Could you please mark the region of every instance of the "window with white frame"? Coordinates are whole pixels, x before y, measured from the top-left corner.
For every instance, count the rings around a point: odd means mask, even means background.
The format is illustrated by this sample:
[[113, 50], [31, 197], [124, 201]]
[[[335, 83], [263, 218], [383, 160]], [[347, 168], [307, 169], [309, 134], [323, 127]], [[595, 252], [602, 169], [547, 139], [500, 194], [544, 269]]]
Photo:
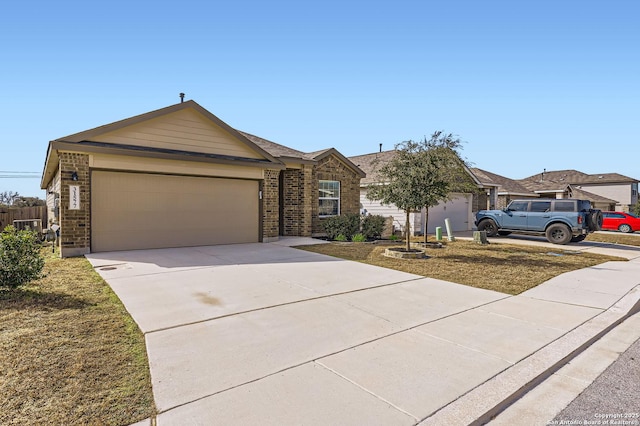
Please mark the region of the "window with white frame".
[[340, 214], [340, 181], [319, 180], [319, 216], [322, 217], [335, 216]]

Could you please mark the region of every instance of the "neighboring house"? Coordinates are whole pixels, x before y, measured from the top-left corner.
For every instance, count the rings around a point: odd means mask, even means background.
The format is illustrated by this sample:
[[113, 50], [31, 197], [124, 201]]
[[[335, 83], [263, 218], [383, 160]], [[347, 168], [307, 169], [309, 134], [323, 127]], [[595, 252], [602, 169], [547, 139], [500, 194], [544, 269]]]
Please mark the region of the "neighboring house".
[[47, 191], [49, 214], [60, 226], [61, 257], [104, 251], [274, 241], [282, 235], [311, 236], [322, 232], [321, 223], [324, 217], [359, 212], [359, 183], [365, 173], [334, 149], [304, 153], [234, 129], [192, 100], [51, 141], [48, 147], [41, 184]]
[[489, 204], [485, 206], [481, 206], [480, 209], [503, 209], [514, 199], [537, 198], [540, 196], [517, 181], [508, 178], [479, 168], [471, 168], [472, 173], [476, 176], [483, 186], [488, 187], [492, 185], [496, 186], [495, 194], [493, 197], [489, 196]]
[[[446, 217], [450, 220], [452, 231], [467, 231], [473, 228], [473, 217], [478, 205], [486, 204], [486, 198], [483, 193], [479, 194], [470, 194], [456, 193], [451, 200], [430, 208], [427, 219], [426, 208], [419, 212], [410, 213], [409, 217], [411, 229], [414, 234], [425, 234], [425, 222], [427, 222], [427, 233], [434, 233], [436, 227], [444, 227]], [[384, 205], [378, 201], [372, 201], [367, 198], [367, 187], [372, 184], [377, 184], [377, 179], [375, 170], [392, 159], [395, 154], [395, 149], [357, 156], [349, 157], [352, 162], [366, 173], [366, 177], [360, 180], [360, 201], [361, 209], [366, 210], [367, 214], [380, 215], [387, 217], [392, 216], [395, 229], [405, 230], [406, 214], [403, 210], [399, 210], [395, 205]], [[470, 176], [479, 188], [484, 188], [474, 174], [469, 171]], [[478, 203], [478, 195], [483, 201]]]
[[541, 198], [574, 198], [587, 199], [591, 201], [594, 208], [605, 210], [611, 210], [615, 208], [616, 201], [588, 191], [583, 190], [579, 186], [573, 185], [564, 180], [556, 181], [549, 179], [538, 181], [528, 179], [516, 180], [511, 179], [477, 168], [473, 168], [472, 170], [484, 186], [493, 183], [499, 185], [497, 192], [497, 202], [492, 205], [490, 204], [488, 208], [504, 209], [513, 199]]
[[599, 174], [586, 174], [576, 170], [545, 171], [519, 181], [536, 193], [544, 195], [558, 193], [569, 186], [571, 191], [580, 191], [587, 194], [587, 198], [591, 199], [596, 208], [628, 212], [638, 201], [638, 180], [615, 173]]

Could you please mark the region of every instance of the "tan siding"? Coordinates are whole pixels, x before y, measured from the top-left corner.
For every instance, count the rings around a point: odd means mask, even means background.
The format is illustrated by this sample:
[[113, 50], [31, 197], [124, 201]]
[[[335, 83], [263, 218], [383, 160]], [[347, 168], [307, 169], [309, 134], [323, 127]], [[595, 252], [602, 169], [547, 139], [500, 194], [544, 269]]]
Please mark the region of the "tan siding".
[[150, 120], [95, 137], [92, 141], [167, 149], [223, 155], [246, 158], [258, 159], [265, 158], [261, 155], [223, 129], [193, 110], [182, 110], [165, 116]]
[[100, 154], [92, 154], [90, 157], [90, 166], [93, 168], [132, 171], [154, 172], [172, 174], [199, 175], [215, 177], [224, 177], [250, 179], [263, 179], [263, 170], [256, 167], [246, 167], [235, 165], [218, 164], [212, 163], [185, 162], [170, 160]]
[[259, 241], [259, 220], [258, 181], [231, 179], [207, 178], [94, 171], [92, 175], [92, 251], [97, 252], [103, 251], [208, 245], [255, 242]]
[[590, 185], [586, 184], [577, 186], [586, 191], [614, 200], [623, 205], [627, 204], [631, 204], [632, 192], [630, 183], [623, 184], [599, 185]]

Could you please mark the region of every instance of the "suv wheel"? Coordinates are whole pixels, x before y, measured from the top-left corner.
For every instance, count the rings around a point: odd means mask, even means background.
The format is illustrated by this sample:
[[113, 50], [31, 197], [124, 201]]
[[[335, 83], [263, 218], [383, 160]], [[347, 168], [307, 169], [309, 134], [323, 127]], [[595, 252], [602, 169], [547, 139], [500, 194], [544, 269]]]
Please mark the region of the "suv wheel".
[[481, 231], [485, 231], [488, 237], [493, 237], [497, 235], [498, 233], [498, 227], [496, 223], [491, 219], [485, 219], [478, 224], [478, 230]]
[[546, 237], [548, 241], [555, 244], [559, 244], [563, 245], [568, 243], [572, 240], [572, 235], [570, 229], [564, 224], [557, 223], [549, 226], [546, 231]]
[[618, 229], [621, 232], [625, 233], [629, 233], [633, 232], [633, 231], [630, 225], [626, 224], [621, 224]]

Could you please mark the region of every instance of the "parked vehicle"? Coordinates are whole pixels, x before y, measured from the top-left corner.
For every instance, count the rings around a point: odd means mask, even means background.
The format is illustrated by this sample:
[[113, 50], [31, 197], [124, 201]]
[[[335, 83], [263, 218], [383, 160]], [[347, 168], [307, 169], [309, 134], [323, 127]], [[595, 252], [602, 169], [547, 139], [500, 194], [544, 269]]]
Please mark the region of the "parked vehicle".
[[486, 231], [487, 236], [508, 235], [512, 232], [545, 236], [549, 242], [557, 244], [565, 244], [584, 240], [589, 233], [600, 230], [602, 225], [603, 216], [600, 210], [592, 209], [590, 201], [575, 199], [531, 199], [527, 200], [513, 200], [504, 210], [482, 210], [477, 212], [475, 223], [479, 231]]
[[640, 217], [630, 213], [607, 211], [603, 211], [603, 219], [602, 230], [617, 230], [626, 233], [631, 233], [640, 230]]

